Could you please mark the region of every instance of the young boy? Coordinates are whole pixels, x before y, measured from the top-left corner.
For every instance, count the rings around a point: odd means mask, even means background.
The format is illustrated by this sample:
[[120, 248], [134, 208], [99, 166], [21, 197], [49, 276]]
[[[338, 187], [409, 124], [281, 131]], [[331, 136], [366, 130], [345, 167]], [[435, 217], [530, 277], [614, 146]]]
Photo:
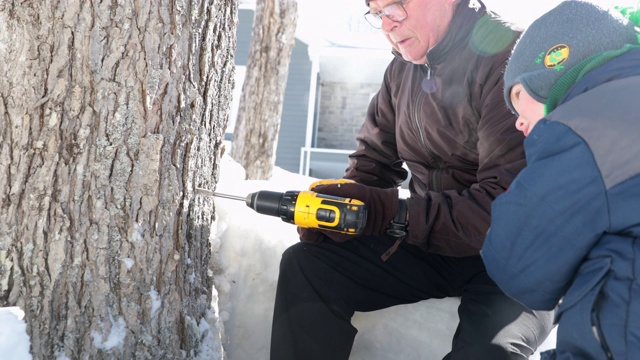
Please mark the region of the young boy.
[[516, 44], [505, 71], [505, 99], [510, 109], [518, 116], [516, 127], [527, 136], [524, 143], [528, 166], [514, 179], [508, 190], [493, 202], [490, 228], [481, 253], [489, 274], [508, 295], [534, 310], [556, 310], [557, 350], [544, 353], [542, 359], [640, 359], [640, 49], [637, 32], [632, 23], [591, 3], [580, 1], [565, 1], [532, 23]]

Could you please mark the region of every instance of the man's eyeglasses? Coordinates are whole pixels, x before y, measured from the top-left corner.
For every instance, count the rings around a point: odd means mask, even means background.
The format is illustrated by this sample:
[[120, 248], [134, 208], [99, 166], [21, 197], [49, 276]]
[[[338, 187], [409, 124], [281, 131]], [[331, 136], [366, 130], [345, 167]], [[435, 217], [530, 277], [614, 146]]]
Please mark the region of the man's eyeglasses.
[[385, 16], [392, 21], [397, 22], [401, 22], [406, 19], [407, 13], [403, 5], [406, 0], [402, 0], [388, 5], [378, 12], [374, 13], [370, 11], [366, 12], [364, 16], [368, 23], [375, 28], [380, 29], [383, 21], [382, 16]]

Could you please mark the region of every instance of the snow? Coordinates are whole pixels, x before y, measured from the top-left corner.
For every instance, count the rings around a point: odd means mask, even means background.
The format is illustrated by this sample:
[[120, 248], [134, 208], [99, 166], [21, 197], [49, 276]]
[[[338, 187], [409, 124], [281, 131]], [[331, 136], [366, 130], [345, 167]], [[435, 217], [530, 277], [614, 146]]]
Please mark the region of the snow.
[[120, 258], [119, 260], [123, 262], [127, 268], [128, 269], [130, 270], [135, 263], [135, 261], [133, 259], [129, 258]]
[[153, 285], [148, 293], [151, 299], [151, 317], [156, 317], [157, 313], [161, 306], [161, 301], [159, 293], [157, 291]]
[[24, 312], [18, 307], [5, 307], [0, 309], [0, 353], [7, 359], [15, 359], [19, 360], [32, 358], [29, 352], [30, 344], [30, 340], [26, 332], [26, 323], [22, 320], [24, 317]]
[[[126, 324], [123, 317], [114, 318], [110, 309], [108, 310], [110, 323], [110, 329], [108, 334], [95, 331], [90, 332], [93, 339], [93, 344], [97, 349], [109, 350], [114, 348], [118, 349], [122, 348], [127, 331], [126, 330]], [[104, 324], [100, 324], [100, 328], [104, 328]]]

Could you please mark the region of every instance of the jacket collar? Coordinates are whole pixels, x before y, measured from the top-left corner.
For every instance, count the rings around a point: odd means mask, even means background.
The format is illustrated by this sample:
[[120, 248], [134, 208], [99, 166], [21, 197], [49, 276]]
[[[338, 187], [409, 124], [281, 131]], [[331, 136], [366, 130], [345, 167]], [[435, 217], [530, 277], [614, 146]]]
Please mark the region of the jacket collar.
[[[573, 74], [573, 69], [559, 80], [553, 88], [546, 106], [549, 113], [558, 106], [583, 93], [597, 86], [605, 83], [623, 78], [634, 76], [640, 76], [640, 45], [634, 45], [628, 44], [621, 49], [603, 53], [583, 61], [584, 65], [578, 68], [582, 63], [574, 67], [578, 70], [575, 77], [567, 76]], [[566, 81], [566, 85], [561, 84]]]

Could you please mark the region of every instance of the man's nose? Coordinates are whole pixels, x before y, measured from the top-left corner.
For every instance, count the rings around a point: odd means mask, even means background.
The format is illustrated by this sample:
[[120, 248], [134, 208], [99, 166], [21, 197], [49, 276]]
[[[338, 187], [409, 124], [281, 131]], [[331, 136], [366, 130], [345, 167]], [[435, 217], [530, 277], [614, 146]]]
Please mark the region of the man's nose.
[[381, 28], [385, 33], [390, 33], [399, 23], [389, 19], [386, 15], [382, 15], [381, 17], [382, 21]]

